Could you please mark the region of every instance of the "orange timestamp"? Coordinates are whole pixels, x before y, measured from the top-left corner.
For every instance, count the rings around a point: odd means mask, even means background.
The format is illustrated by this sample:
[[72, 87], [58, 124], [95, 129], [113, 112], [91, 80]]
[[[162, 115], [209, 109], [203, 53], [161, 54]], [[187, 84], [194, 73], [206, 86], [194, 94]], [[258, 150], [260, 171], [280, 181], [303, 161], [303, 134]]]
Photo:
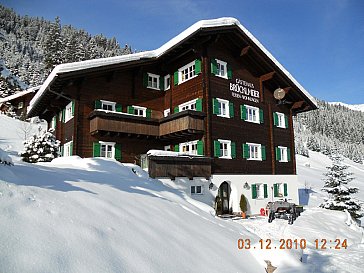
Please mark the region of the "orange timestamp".
[[[250, 239], [238, 239], [237, 246], [239, 250], [260, 249], [268, 249], [266, 250], [275, 249], [302, 249], [306, 249], [307, 245], [307, 240], [303, 238], [299, 239], [279, 239], [279, 245], [272, 245], [272, 239], [260, 239], [257, 245], [256, 243], [253, 247]], [[315, 239], [313, 243], [314, 248], [320, 250], [333, 249], [337, 250], [342, 249], [347, 249], [347, 239], [336, 239], [332, 240], [328, 239]]]

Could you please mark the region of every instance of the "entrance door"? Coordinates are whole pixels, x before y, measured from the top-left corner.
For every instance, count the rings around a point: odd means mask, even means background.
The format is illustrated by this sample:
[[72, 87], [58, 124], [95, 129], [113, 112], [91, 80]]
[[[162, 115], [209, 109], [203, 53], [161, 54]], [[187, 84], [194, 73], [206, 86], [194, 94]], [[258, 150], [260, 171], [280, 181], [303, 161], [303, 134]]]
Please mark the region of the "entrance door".
[[219, 190], [219, 196], [221, 200], [222, 204], [222, 214], [227, 214], [230, 212], [229, 209], [229, 202], [230, 194], [231, 190], [229, 184], [226, 182], [224, 182], [220, 185]]

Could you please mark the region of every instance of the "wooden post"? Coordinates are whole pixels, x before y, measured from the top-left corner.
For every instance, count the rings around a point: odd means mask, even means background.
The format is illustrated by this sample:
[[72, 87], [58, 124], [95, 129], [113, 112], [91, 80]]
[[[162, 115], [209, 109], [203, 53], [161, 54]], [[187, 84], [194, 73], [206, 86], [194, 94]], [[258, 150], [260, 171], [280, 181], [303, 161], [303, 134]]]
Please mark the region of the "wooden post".
[[276, 173], [275, 166], [275, 152], [274, 143], [273, 128], [274, 130], [273, 123], [273, 114], [271, 104], [272, 103], [268, 103], [268, 107], [269, 123], [269, 135], [270, 143], [271, 159], [272, 173], [273, 175]]

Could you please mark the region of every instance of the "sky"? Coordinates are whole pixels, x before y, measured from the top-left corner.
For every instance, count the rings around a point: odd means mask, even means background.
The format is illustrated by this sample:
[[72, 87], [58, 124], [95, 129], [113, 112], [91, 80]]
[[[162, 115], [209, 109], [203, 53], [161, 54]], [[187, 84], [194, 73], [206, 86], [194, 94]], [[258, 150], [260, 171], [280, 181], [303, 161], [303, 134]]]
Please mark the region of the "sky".
[[115, 37], [121, 46], [127, 44], [137, 51], [156, 49], [199, 20], [223, 17], [234, 17], [240, 21], [272, 54], [296, 79], [314, 97], [332, 102], [337, 101], [352, 104], [364, 104], [364, 1], [360, 0], [239, 0], [235, 1], [223, 0], [173, 0], [169, 1], [157, 0], [61, 0], [0, 0], [1, 4], [14, 10], [21, 15], [37, 16], [52, 20], [59, 15], [62, 25], [70, 25], [85, 30], [93, 35], [101, 33], [109, 38]]

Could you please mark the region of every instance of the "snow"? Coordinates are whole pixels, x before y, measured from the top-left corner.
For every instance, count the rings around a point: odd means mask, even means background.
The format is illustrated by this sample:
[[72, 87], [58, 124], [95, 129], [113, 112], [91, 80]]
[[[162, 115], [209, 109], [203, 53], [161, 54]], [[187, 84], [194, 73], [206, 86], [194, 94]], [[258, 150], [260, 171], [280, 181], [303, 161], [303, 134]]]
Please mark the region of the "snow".
[[1, 77], [8, 80], [12, 85], [17, 85], [23, 90], [28, 88], [28, 86], [16, 76], [12, 74], [12, 73], [6, 66], [3, 59], [2, 61], [0, 58], [0, 77]]
[[[138, 166], [100, 158], [82, 158], [75, 156], [55, 159], [51, 162], [32, 164], [21, 162], [16, 154], [18, 147], [17, 130], [19, 121], [0, 116], [0, 128], [7, 128], [6, 135], [1, 134], [0, 149], [6, 146], [15, 166], [0, 165], [0, 272], [14, 273], [19, 272], [75, 272], [79, 273], [100, 272], [265, 272], [267, 259], [278, 269], [274, 273], [291, 272], [361, 272], [363, 266], [364, 240], [363, 229], [349, 219], [346, 213], [316, 208], [316, 204], [321, 202], [325, 194], [319, 190], [323, 187], [322, 175], [330, 161], [326, 156], [310, 151], [310, 159], [297, 155], [298, 175], [301, 186], [300, 191], [306, 209], [293, 225], [288, 225], [286, 220], [276, 219], [269, 224], [266, 217], [258, 217], [247, 219], [223, 219], [214, 216], [210, 207], [186, 196], [176, 186], [163, 184], [160, 180], [152, 179]], [[347, 161], [356, 179], [350, 182], [360, 190], [356, 197], [364, 199], [364, 166]], [[347, 240], [347, 249], [315, 249], [315, 239]], [[287, 250], [276, 249], [282, 239], [304, 239], [307, 243], [307, 248]], [[238, 239], [250, 239], [252, 248], [239, 250], [237, 246]], [[272, 250], [261, 249], [259, 239], [272, 241]], [[307, 194], [302, 193], [306, 180], [311, 186]]]
[[0, 164], [4, 164], [11, 165], [13, 164], [11, 157], [4, 151], [0, 148]]
[[39, 91], [31, 101], [28, 111], [29, 112], [37, 101], [42, 97], [45, 92], [51, 85], [58, 75], [64, 73], [83, 70], [122, 63], [127, 62], [135, 61], [143, 59], [153, 59], [158, 58], [168, 52], [201, 29], [206, 29], [210, 28], [234, 26], [235, 25], [257, 45], [277, 66], [300, 90], [313, 104], [317, 106], [317, 103], [313, 96], [302, 86], [298, 82], [272, 55], [237, 19], [228, 17], [218, 18], [219, 19], [203, 20], [199, 21], [188, 28], [157, 49], [138, 53], [130, 54], [114, 57], [104, 58], [57, 65], [45, 81]]
[[177, 157], [187, 157], [192, 156], [201, 157], [201, 156], [188, 153], [189, 152], [176, 152], [172, 151], [156, 150], [149, 150], [147, 153], [148, 156], [160, 156]]
[[345, 106], [346, 107], [350, 109], [355, 111], [359, 111], [364, 112], [364, 104], [357, 104], [351, 105], [353, 104], [348, 104], [340, 102], [330, 102], [330, 104], [337, 105]]

